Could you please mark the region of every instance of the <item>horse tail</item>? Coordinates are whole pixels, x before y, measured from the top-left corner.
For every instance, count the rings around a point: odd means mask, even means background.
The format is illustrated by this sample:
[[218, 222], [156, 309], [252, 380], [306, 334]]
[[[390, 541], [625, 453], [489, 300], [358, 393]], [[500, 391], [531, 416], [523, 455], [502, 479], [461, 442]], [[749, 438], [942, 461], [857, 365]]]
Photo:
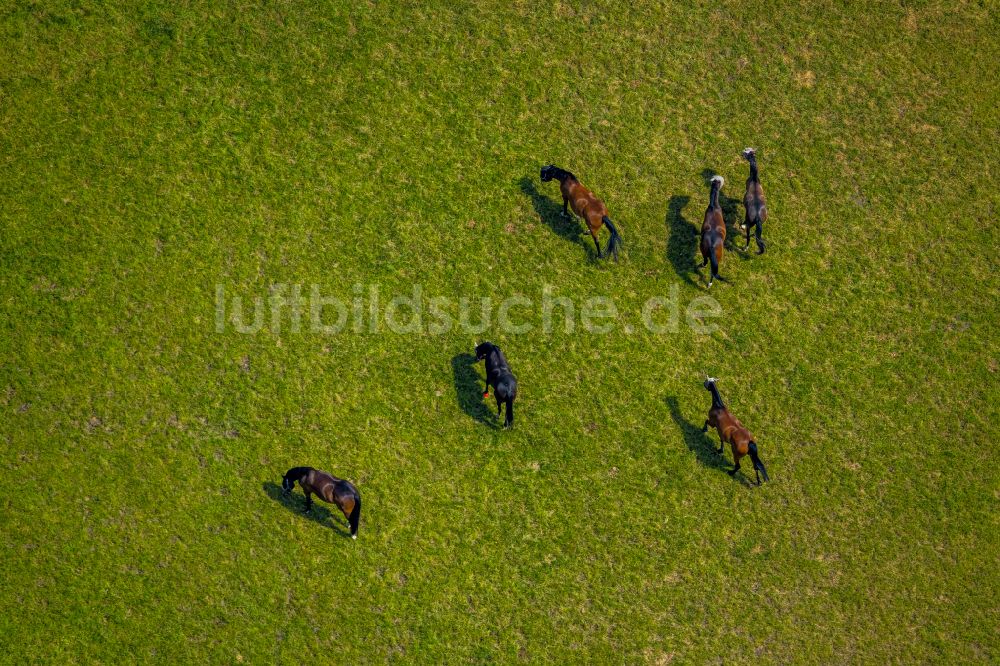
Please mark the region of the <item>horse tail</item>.
[[762, 236], [762, 221], [759, 212], [758, 213], [755, 222], [755, 238], [760, 254], [764, 253], [766, 249], [766, 244]]
[[610, 238], [607, 249], [607, 255], [613, 257], [617, 262], [618, 258], [618, 252], [621, 245], [621, 237], [611, 219], [606, 215], [602, 217], [602, 221], [609, 230], [610, 234]]
[[505, 427], [512, 426], [514, 418], [514, 395], [509, 395], [506, 399], [505, 403], [506, 407], [505, 416], [505, 421], [504, 423]]
[[361, 509], [361, 500], [360, 495], [356, 493], [354, 498], [355, 502], [352, 511], [349, 516], [350, 531], [352, 538], [356, 538], [358, 529]]
[[709, 259], [711, 266], [711, 275], [709, 285], [709, 287], [714, 279], [719, 277], [719, 267], [717, 255], [715, 250], [715, 246], [718, 241], [713, 236], [709, 250]]
[[755, 469], [759, 471], [765, 482], [770, 480], [765, 467], [758, 454], [757, 446], [755, 442], [751, 441], [748, 446], [751, 459]]

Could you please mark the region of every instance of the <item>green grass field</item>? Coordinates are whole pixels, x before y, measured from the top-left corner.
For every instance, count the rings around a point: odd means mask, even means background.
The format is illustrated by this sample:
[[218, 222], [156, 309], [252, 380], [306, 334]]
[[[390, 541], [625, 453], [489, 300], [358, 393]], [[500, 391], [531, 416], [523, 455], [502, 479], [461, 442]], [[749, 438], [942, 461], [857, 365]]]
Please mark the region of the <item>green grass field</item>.
[[[622, 3], [552, 2], [135, 3], [132, 7], [81, 0], [9, 0], [0, 7], [0, 545], [0, 661], [214, 663], [997, 663], [1000, 628], [998, 410], [1000, 8], [995, 1]], [[535, 331], [325, 333], [289, 321], [247, 335], [216, 323], [216, 287], [249, 303], [286, 284], [348, 299], [373, 285], [386, 297], [419, 288], [430, 297], [611, 297], [621, 313], [609, 334], [542, 330], [537, 308], [516, 311]], [[711, 295], [722, 309], [712, 334], [685, 324], [685, 307], [707, 292], [694, 260], [710, 171], [724, 175], [729, 218], [742, 216], [743, 147], [756, 147], [770, 208], [765, 256], [729, 251]], [[620, 264], [598, 261], [580, 222], [560, 220], [558, 184], [538, 182], [539, 167], [551, 161], [574, 172], [607, 203], [626, 243]], [[732, 410], [755, 434], [773, 482], [755, 489], [710, 450], [718, 441], [699, 432], [711, 399], [700, 382], [715, 374]], [[352, 542], [330, 504], [303, 516], [301, 491], [283, 500], [276, 485], [293, 465], [312, 465], [356, 482], [364, 499], [359, 539]], [[521, 385], [515, 428], [499, 430], [467, 353], [486, 337], [503, 346]], [[675, 293], [681, 321], [675, 330], [655, 332], [635, 323], [646, 299]]]

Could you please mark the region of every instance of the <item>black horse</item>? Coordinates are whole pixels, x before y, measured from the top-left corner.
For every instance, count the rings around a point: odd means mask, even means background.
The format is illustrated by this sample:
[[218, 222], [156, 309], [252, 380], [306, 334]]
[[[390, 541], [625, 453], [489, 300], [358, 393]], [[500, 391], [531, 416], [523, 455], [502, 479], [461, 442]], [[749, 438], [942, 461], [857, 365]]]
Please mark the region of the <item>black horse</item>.
[[310, 467], [296, 467], [289, 470], [285, 475], [282, 482], [283, 491], [286, 495], [290, 493], [294, 487], [295, 481], [299, 483], [304, 492], [306, 500], [305, 512], [310, 512], [312, 505], [311, 495], [315, 494], [326, 502], [337, 505], [349, 522], [351, 537], [356, 539], [359, 523], [361, 507], [361, 500], [359, 492], [353, 484], [330, 474]]
[[504, 423], [505, 428], [512, 426], [514, 418], [513, 405], [517, 392], [517, 382], [504, 355], [498, 346], [490, 342], [483, 342], [475, 348], [476, 360], [485, 360], [486, 374], [486, 389], [483, 394], [484, 398], [489, 395], [489, 385], [494, 387], [499, 419], [502, 405], [506, 402], [506, 411]]

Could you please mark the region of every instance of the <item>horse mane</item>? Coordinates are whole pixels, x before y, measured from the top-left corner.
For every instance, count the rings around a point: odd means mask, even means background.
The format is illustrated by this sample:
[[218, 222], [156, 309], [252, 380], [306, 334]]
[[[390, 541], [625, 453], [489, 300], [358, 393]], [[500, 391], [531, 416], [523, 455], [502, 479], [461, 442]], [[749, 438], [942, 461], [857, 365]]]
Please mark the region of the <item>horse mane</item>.
[[300, 479], [314, 469], [308, 466], [302, 466], [300, 467], [295, 467], [288, 470], [285, 475], [286, 478], [290, 477], [296, 480]]
[[560, 181], [566, 178], [568, 178], [579, 182], [578, 178], [572, 173], [553, 164], [549, 165], [555, 172], [555, 178]]
[[711, 179], [710, 197], [709, 208], [720, 208], [719, 201], [719, 194], [725, 182], [723, 177], [720, 175], [714, 175]]
[[715, 381], [711, 381], [709, 385], [710, 386], [709, 390], [712, 395], [713, 399], [713, 408], [721, 408], [725, 409], [726, 405], [722, 398], [720, 393], [716, 385]]

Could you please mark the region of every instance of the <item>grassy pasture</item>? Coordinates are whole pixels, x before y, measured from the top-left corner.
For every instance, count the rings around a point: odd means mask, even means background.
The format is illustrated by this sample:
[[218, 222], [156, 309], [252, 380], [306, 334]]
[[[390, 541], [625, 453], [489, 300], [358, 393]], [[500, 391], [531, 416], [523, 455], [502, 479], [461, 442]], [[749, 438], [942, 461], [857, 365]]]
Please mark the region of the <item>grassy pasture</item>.
[[[9, 0], [0, 7], [0, 533], [0, 660], [8, 662], [351, 663], [999, 662], [1000, 472], [992, 434], [998, 421], [1000, 14], [996, 2], [403, 2], [132, 3]], [[517, 310], [534, 332], [321, 332], [280, 319], [249, 335], [215, 324], [216, 289], [249, 302], [283, 285], [315, 285], [346, 300], [374, 285], [387, 298], [420, 287], [425, 297], [612, 297], [621, 314], [608, 334], [543, 330], [538, 307]], [[710, 172], [724, 175], [727, 214], [735, 223], [747, 170], [739, 151], [756, 146], [771, 211], [764, 257], [728, 252], [712, 294], [723, 310], [714, 333], [696, 332], [684, 322], [687, 307], [706, 292], [693, 260]], [[716, 375], [732, 410], [754, 431], [773, 482], [758, 489], [730, 476], [699, 430], [709, 404], [703, 375]], [[539, 166], [552, 162], [571, 170], [606, 201], [626, 243], [619, 265], [597, 261], [582, 224], [558, 218], [558, 186], [538, 182]], [[345, 538], [343, 522], [324, 505], [307, 517], [277, 490], [285, 468], [310, 464], [356, 481], [365, 501], [358, 541]], [[501, 344], [521, 382], [515, 429], [502, 432], [478, 392], [483, 371], [467, 357], [478, 338]], [[644, 302], [675, 297], [681, 324], [658, 334], [638, 324]]]

